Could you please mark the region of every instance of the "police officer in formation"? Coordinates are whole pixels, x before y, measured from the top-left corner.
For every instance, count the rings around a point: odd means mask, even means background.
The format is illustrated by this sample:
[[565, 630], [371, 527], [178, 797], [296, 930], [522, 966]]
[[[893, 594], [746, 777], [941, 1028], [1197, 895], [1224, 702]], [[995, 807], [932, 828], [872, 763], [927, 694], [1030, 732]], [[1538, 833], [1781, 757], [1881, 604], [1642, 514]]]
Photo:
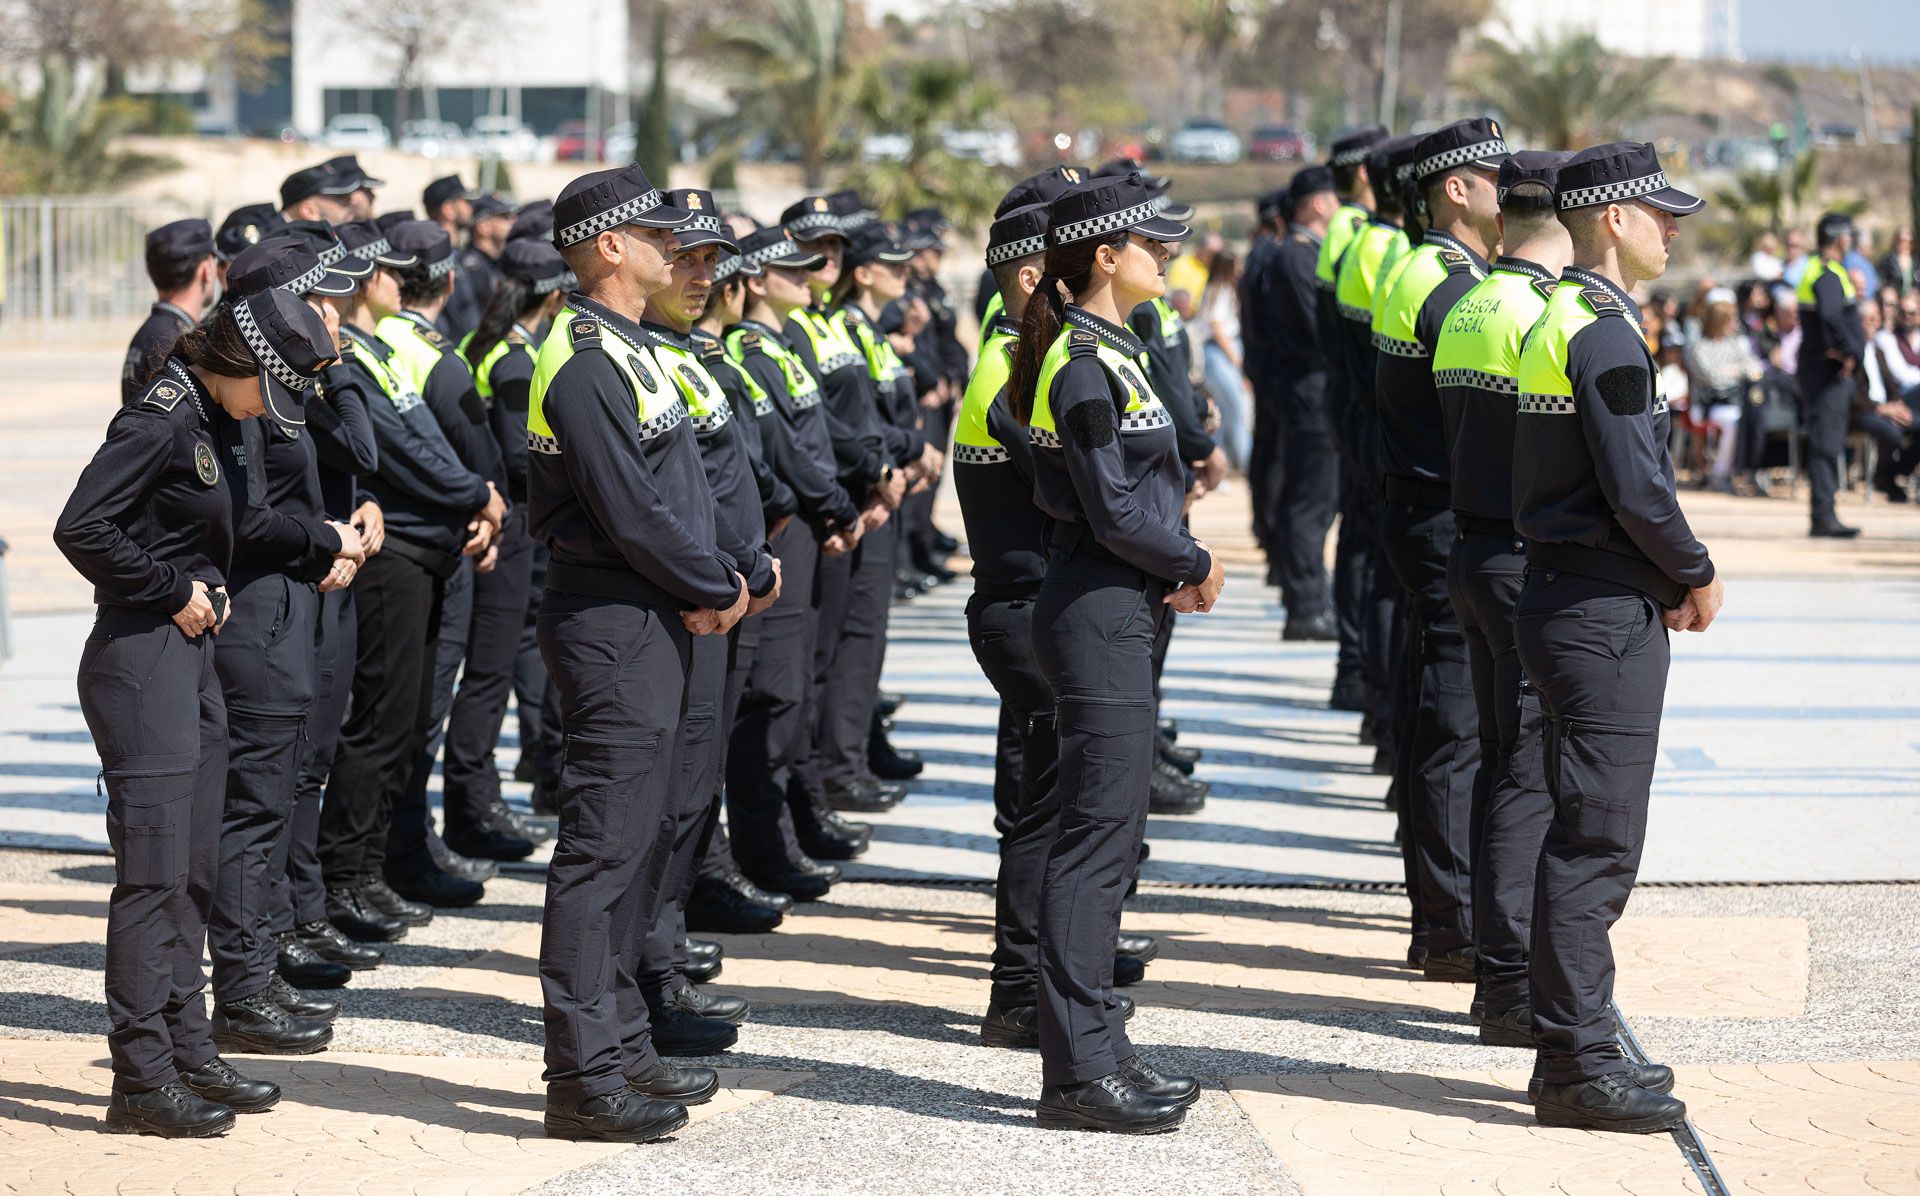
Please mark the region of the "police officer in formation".
[[1807, 473], [1811, 498], [1811, 535], [1820, 538], [1852, 538], [1860, 529], [1839, 523], [1834, 508], [1854, 394], [1867, 343], [1859, 313], [1857, 289], [1843, 260], [1853, 247], [1854, 228], [1849, 216], [1828, 212], [1816, 226], [1816, 254], [1808, 263], [1795, 290], [1802, 336], [1795, 368], [1807, 425]]

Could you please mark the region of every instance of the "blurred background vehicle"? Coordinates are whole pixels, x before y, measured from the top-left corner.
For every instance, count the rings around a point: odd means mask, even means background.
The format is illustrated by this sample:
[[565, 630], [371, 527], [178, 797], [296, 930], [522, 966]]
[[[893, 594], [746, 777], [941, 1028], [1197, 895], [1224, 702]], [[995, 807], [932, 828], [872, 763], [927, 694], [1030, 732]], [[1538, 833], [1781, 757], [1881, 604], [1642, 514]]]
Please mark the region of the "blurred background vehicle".
[[1169, 143], [1170, 155], [1174, 161], [1188, 163], [1211, 163], [1228, 164], [1240, 161], [1245, 153], [1241, 139], [1220, 121], [1208, 119], [1190, 119], [1173, 135]]
[[329, 119], [322, 133], [320, 142], [329, 148], [357, 151], [385, 150], [391, 147], [391, 137], [384, 123], [378, 116], [368, 113], [340, 113]]

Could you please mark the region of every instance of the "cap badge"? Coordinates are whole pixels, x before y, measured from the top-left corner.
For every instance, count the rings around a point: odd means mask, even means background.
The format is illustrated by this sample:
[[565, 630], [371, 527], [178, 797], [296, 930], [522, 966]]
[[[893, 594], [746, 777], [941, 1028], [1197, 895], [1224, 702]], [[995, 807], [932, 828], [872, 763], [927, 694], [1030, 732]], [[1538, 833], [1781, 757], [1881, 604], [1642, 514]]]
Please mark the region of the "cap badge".
[[243, 238], [250, 244], [258, 243], [260, 236], [258, 226], [253, 224], [248, 224], [243, 228], [242, 233]]
[[700, 197], [697, 193], [688, 195], [685, 206], [690, 210], [701, 211], [703, 204]]
[[1076, 168], [1070, 167], [1064, 167], [1062, 170], [1062, 176], [1069, 184], [1077, 184], [1080, 180], [1079, 172]]
[[823, 197], [816, 197], [812, 203], [813, 210], [817, 212], [823, 212], [827, 210], [828, 206], [827, 200]]
[[196, 440], [194, 447], [194, 465], [197, 477], [204, 486], [211, 487], [219, 482], [219, 472], [216, 457], [210, 445], [203, 441]]
[[1494, 137], [1498, 138], [1502, 136], [1501, 130], [1497, 120], [1489, 120], [1490, 128]]

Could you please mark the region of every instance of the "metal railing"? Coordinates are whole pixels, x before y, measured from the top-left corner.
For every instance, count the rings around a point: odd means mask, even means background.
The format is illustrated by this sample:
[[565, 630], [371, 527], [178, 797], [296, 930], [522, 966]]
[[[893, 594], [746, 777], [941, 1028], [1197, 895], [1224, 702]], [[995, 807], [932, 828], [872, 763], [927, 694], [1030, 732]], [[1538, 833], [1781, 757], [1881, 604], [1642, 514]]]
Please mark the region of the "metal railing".
[[183, 204], [161, 200], [84, 196], [0, 197], [0, 334], [12, 339], [61, 339], [63, 330], [131, 319], [145, 313], [153, 301], [153, 289], [144, 269], [144, 239], [149, 228], [198, 213]]

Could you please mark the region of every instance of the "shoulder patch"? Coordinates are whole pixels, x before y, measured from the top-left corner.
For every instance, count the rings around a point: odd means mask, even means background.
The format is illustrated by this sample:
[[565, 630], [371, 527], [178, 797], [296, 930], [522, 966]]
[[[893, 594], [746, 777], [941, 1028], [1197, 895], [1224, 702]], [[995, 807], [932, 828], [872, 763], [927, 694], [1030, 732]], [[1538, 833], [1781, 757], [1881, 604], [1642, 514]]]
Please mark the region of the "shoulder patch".
[[659, 389], [658, 384], [642, 356], [636, 353], [628, 355], [628, 365], [642, 385], [650, 392], [654, 392]]
[[1082, 357], [1097, 356], [1099, 340], [1093, 333], [1080, 329], [1074, 329], [1069, 334], [1069, 355], [1073, 357]]
[[163, 377], [150, 384], [142, 398], [141, 405], [150, 408], [164, 412], [170, 412], [185, 395], [185, 389], [177, 382]]
[[570, 321], [568, 330], [571, 342], [576, 349], [586, 347], [597, 347], [600, 341], [601, 332], [599, 322], [592, 317], [580, 316]]
[[1558, 284], [1557, 280], [1537, 277], [1532, 279], [1530, 284], [1534, 290], [1544, 298], [1550, 299]]
[[1625, 316], [1625, 307], [1611, 291], [1596, 287], [1583, 287], [1580, 298], [1598, 315]]
[[720, 341], [702, 342], [699, 348], [699, 357], [704, 361], [716, 361], [725, 358], [725, 347]]
[[211, 487], [219, 482], [220, 476], [216, 457], [211, 445], [204, 440], [194, 439], [193, 460], [197, 478], [204, 486]]
[[1438, 252], [1439, 259], [1450, 274], [1469, 268], [1471, 263], [1467, 255], [1461, 251], [1449, 248], [1441, 248]]
[[444, 349], [447, 343], [445, 337], [435, 328], [417, 325], [418, 335], [427, 343], [435, 347]]

